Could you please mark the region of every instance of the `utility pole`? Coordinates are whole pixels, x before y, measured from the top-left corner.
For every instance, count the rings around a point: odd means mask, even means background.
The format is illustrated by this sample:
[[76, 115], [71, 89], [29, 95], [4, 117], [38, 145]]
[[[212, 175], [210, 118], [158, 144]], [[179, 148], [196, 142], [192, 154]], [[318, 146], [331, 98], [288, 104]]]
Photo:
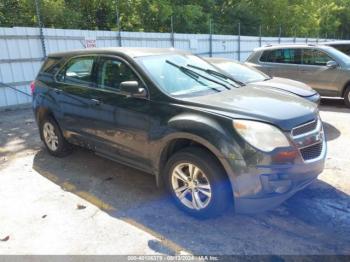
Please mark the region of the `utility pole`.
[[238, 26], [238, 46], [237, 44], [238, 48], [238, 52], [237, 50], [238, 54], [238, 61], [242, 60], [241, 59], [241, 24], [239, 21]]
[[282, 29], [281, 25], [280, 24], [279, 29], [279, 38], [278, 41], [280, 45], [281, 41]]
[[44, 36], [43, 29], [43, 25], [41, 19], [40, 9], [39, 0], [35, 0], [35, 4], [37, 20], [39, 29], [40, 37], [40, 39], [42, 47], [43, 57], [46, 58], [46, 49]]
[[174, 27], [173, 14], [171, 17], [171, 44], [173, 48], [175, 47], [175, 43], [174, 32]]
[[259, 47], [263, 46], [262, 45], [262, 27], [260, 24], [259, 29]]
[[211, 58], [213, 53], [212, 46], [212, 19], [209, 19], [209, 55]]
[[121, 33], [120, 20], [118, 5], [118, 0], [116, 0], [116, 21], [118, 33], [117, 38], [119, 47], [123, 46], [122, 45]]

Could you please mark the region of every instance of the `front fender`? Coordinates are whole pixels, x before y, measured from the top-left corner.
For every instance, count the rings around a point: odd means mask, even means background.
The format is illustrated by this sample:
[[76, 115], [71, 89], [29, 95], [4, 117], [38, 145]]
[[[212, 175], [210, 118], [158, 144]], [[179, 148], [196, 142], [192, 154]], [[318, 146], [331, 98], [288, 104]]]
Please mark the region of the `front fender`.
[[240, 152], [239, 147], [234, 138], [234, 134], [231, 120], [227, 119], [220, 121], [214, 119], [206, 116], [190, 113], [184, 113], [173, 117], [166, 123], [166, 129], [162, 132], [154, 132], [159, 135], [152, 138], [153, 142], [152, 150], [151, 154], [156, 157], [154, 165], [157, 170], [156, 174], [162, 173], [159, 167], [163, 166], [161, 162], [163, 153], [171, 142], [180, 139], [187, 139], [195, 142], [203, 146], [216, 156], [228, 175], [232, 185], [236, 176], [234, 168], [237, 162], [241, 162], [243, 158]]

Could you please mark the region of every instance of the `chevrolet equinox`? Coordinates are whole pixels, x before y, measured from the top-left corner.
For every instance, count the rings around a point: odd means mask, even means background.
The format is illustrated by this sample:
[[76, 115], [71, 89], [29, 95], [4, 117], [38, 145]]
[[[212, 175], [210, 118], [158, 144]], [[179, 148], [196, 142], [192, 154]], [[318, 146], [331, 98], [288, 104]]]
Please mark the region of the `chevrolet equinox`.
[[238, 83], [227, 77], [206, 61], [190, 53], [173, 49], [129, 48], [109, 48], [105, 49], [88, 49], [49, 55], [32, 85], [33, 107], [41, 138], [50, 154], [60, 157], [69, 154], [72, 144], [85, 147], [92, 150], [97, 154], [154, 175], [158, 186], [164, 185], [178, 207], [196, 217], [211, 217], [221, 214], [229, 205], [234, 205], [236, 211], [248, 213], [262, 211], [276, 206], [312, 182], [323, 171], [326, 149], [322, 122], [319, 116], [316, 104], [294, 95], [274, 88], [260, 88], [253, 83], [241, 88]]

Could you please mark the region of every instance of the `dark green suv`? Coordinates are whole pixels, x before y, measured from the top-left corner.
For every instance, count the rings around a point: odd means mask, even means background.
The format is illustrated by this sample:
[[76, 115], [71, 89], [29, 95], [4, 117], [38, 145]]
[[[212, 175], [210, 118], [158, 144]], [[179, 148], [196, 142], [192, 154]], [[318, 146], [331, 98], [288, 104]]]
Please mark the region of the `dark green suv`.
[[240, 88], [239, 84], [228, 78], [204, 60], [189, 53], [171, 49], [152, 49], [113, 48], [86, 50], [53, 54], [48, 57], [32, 85], [33, 97], [33, 108], [43, 142], [52, 155], [61, 157], [69, 154], [72, 144], [89, 148], [97, 154], [133, 167], [154, 175], [159, 186], [165, 185], [178, 207], [195, 216], [206, 217], [218, 215], [232, 204], [238, 212], [255, 212], [272, 208], [312, 182], [323, 171], [326, 152], [326, 144], [321, 120], [315, 104], [293, 95], [276, 89], [260, 88], [253, 84]]

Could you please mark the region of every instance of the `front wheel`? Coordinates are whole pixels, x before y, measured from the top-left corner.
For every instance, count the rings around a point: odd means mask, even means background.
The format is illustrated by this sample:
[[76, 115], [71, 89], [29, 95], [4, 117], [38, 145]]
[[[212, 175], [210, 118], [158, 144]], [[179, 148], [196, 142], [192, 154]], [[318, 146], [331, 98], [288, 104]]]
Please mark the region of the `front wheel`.
[[192, 147], [180, 151], [174, 154], [169, 160], [165, 169], [165, 183], [176, 205], [185, 212], [193, 216], [200, 218], [206, 218], [218, 216], [226, 210], [232, 202], [232, 193], [230, 183], [223, 169], [215, 158], [211, 154], [200, 148]]
[[349, 109], [350, 107], [350, 86], [345, 90], [344, 97], [345, 104]]

